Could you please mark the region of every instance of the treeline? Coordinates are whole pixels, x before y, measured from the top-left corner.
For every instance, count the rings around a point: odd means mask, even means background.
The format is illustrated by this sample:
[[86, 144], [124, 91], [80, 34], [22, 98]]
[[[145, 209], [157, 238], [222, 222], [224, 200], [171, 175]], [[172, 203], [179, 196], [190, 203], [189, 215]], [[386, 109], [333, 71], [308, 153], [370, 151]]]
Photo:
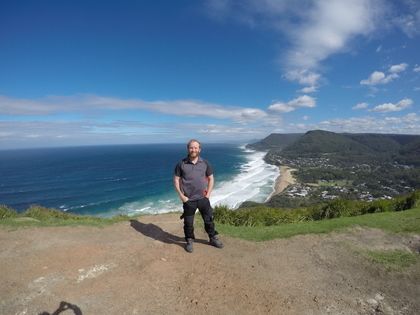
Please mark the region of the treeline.
[[272, 208], [261, 205], [253, 207], [242, 208], [237, 210], [231, 210], [225, 206], [221, 206], [215, 207], [214, 216], [215, 220], [220, 223], [236, 226], [269, 226], [287, 223], [292, 223], [321, 220], [342, 217], [346, 217], [362, 215], [370, 213], [397, 211], [402, 211], [420, 206], [420, 189], [407, 195], [394, 198], [390, 200], [376, 200], [371, 202], [354, 200], [338, 199], [321, 204], [310, 206], [305, 208], [293, 209]]

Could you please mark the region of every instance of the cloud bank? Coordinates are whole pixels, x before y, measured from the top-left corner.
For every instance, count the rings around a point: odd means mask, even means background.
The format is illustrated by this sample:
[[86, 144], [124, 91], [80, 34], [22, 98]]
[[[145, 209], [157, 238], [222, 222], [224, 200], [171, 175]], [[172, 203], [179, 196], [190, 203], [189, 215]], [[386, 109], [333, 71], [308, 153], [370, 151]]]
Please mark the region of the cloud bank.
[[56, 113], [71, 112], [87, 113], [92, 111], [121, 110], [144, 110], [171, 115], [194, 117], [200, 116], [219, 119], [229, 119], [238, 122], [246, 122], [261, 119], [267, 116], [266, 112], [257, 108], [249, 108], [230, 106], [224, 106], [217, 104], [204, 102], [195, 100], [147, 101], [139, 99], [125, 99], [92, 95], [85, 95], [81, 94], [73, 96], [49, 96], [38, 100], [22, 99], [16, 99], [0, 95], [0, 114], [13, 115], [47, 115]]

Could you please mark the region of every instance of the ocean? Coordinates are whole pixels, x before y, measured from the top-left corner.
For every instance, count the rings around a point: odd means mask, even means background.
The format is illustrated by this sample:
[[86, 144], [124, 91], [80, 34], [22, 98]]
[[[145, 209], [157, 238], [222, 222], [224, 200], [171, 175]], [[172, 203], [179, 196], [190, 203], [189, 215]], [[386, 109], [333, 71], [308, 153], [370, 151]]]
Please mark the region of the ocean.
[[[172, 184], [173, 171], [176, 163], [186, 156], [186, 146], [182, 144], [146, 144], [142, 145], [120, 145], [10, 150], [0, 151], [0, 203], [21, 211], [34, 204], [79, 214], [86, 214], [107, 217], [119, 214], [133, 215], [138, 214], [154, 214], [181, 211], [181, 204]], [[242, 146], [227, 144], [205, 144], [202, 149], [201, 156], [209, 161], [214, 170], [215, 186], [211, 199], [213, 205], [227, 205], [235, 209], [245, 200], [264, 202], [272, 192], [275, 180], [278, 174], [278, 168], [263, 161], [264, 153], [246, 149]]]

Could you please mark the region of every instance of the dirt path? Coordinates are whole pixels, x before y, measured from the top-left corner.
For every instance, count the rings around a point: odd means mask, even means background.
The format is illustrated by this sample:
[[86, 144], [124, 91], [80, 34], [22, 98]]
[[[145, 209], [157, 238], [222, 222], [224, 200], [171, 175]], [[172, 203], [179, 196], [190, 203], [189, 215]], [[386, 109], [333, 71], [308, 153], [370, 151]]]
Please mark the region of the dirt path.
[[139, 221], [117, 224], [103, 228], [89, 227], [67, 227], [27, 228], [10, 231], [6, 227], [0, 228], [0, 314], [49, 314], [68, 308], [63, 314], [314, 314], [415, 314], [420, 308], [420, 264], [413, 265], [403, 272], [392, 272], [371, 263], [356, 251], [361, 248], [419, 250], [419, 236], [404, 236], [387, 234], [379, 230], [356, 228], [350, 231], [325, 235], [309, 235], [257, 243], [224, 237], [225, 248], [221, 250], [207, 245], [204, 233], [197, 230], [197, 236], [203, 241], [196, 241], [194, 254], [187, 254], [183, 249], [182, 226], [176, 214], [144, 217]]

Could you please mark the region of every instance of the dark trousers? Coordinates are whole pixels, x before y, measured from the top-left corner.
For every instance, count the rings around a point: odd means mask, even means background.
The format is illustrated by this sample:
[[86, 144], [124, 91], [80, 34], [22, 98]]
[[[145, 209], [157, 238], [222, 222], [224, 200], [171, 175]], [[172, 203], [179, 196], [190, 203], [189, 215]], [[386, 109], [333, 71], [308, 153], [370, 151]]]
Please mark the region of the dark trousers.
[[201, 199], [192, 201], [188, 201], [185, 203], [183, 203], [183, 207], [184, 213], [183, 212], [184, 224], [184, 229], [185, 239], [190, 238], [195, 239], [194, 230], [194, 216], [197, 209], [198, 208], [204, 222], [205, 231], [206, 231], [210, 238], [218, 234], [219, 233], [215, 230], [215, 226], [213, 220], [213, 210], [211, 206], [208, 198], [203, 198]]

